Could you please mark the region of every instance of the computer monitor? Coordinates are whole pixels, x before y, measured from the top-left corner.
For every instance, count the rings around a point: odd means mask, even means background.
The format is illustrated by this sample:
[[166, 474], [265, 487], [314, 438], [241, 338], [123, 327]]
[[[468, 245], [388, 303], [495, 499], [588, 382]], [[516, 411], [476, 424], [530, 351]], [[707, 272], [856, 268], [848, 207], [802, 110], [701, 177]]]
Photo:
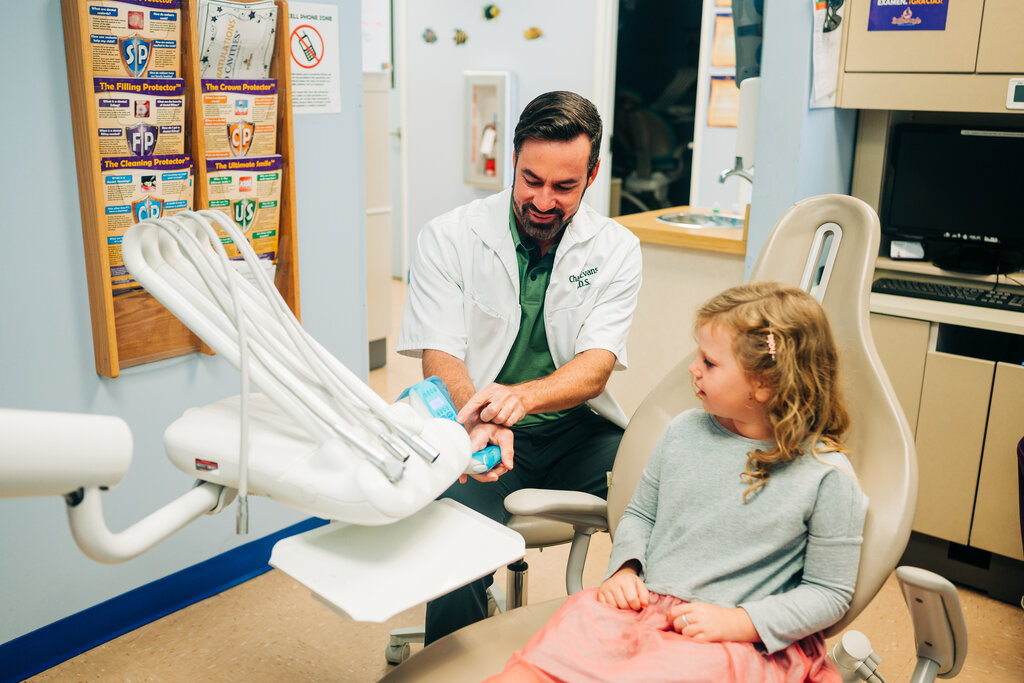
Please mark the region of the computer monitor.
[[883, 238], [883, 255], [893, 240], [916, 242], [923, 246], [925, 259], [944, 269], [976, 273], [1013, 273], [1024, 267], [1024, 130], [905, 123], [894, 126], [886, 160], [880, 208]]

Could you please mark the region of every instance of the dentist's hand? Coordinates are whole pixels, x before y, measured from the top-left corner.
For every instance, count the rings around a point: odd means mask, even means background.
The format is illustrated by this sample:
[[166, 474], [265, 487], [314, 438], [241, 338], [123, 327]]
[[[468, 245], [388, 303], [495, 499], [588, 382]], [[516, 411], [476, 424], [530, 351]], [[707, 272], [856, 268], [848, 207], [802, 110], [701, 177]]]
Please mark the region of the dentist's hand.
[[509, 427], [514, 425], [527, 414], [528, 410], [524, 396], [516, 387], [496, 383], [492, 383], [471, 397], [460, 411], [457, 417], [457, 421], [463, 424], [471, 423], [475, 420], [492, 423]]
[[472, 453], [478, 451], [490, 444], [499, 446], [501, 453], [501, 461], [491, 469], [481, 474], [462, 474], [459, 479], [460, 483], [465, 483], [468, 476], [482, 482], [493, 482], [513, 467], [513, 434], [511, 430], [500, 425], [483, 422], [478, 422], [469, 429]]

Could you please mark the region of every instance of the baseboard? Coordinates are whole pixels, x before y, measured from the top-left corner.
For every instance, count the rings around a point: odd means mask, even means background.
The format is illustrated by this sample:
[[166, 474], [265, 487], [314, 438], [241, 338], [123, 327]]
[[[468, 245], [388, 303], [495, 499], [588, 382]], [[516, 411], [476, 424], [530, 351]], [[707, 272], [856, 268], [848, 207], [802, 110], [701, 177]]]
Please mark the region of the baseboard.
[[262, 574], [271, 569], [268, 563], [272, 547], [278, 540], [327, 524], [326, 520], [311, 518], [108, 600], [0, 645], [0, 683], [21, 681], [130, 631]]
[[1024, 562], [968, 546], [914, 532], [899, 564], [921, 567], [937, 573], [953, 582], [986, 593], [989, 597], [1015, 606], [1020, 605], [1024, 592]]

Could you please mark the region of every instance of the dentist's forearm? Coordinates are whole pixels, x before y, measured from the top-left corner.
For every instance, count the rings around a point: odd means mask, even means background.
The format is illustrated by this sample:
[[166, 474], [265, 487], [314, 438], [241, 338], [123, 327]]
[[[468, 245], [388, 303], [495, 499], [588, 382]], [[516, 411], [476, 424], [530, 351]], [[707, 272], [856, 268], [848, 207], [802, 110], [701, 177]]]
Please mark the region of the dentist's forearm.
[[580, 354], [548, 376], [513, 386], [512, 389], [521, 396], [529, 414], [540, 413], [568, 409], [598, 396], [602, 393], [614, 367], [615, 355], [609, 351], [602, 349], [591, 349]]
[[476, 392], [469, 375], [465, 363], [461, 360], [445, 352], [432, 349], [424, 349], [422, 359], [422, 369], [424, 378], [436, 375], [445, 382], [456, 409], [460, 410], [465, 404]]

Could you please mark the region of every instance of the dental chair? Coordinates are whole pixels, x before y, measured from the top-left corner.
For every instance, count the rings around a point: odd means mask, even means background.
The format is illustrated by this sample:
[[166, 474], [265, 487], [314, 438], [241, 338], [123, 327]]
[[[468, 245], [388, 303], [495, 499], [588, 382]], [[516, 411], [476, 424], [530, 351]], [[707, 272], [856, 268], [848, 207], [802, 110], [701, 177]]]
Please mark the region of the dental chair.
[[[825, 632], [828, 637], [841, 633], [864, 609], [896, 567], [910, 534], [917, 493], [917, 465], [911, 432], [873, 344], [868, 317], [869, 292], [879, 237], [879, 220], [870, 207], [849, 196], [825, 195], [797, 202], [775, 224], [753, 269], [751, 280], [774, 280], [799, 286], [815, 296], [827, 311], [840, 347], [842, 378], [852, 425], [846, 441], [851, 462], [870, 501], [855, 592], [848, 613]], [[573, 524], [580, 529], [605, 527], [613, 535], [656, 440], [674, 416], [697, 405], [688, 371], [692, 356], [676, 364], [644, 400], [632, 418], [622, 440], [611, 477], [607, 501], [580, 492], [522, 490], [507, 497], [505, 506], [516, 515], [532, 515]], [[479, 681], [502, 670], [507, 659], [527, 641], [561, 605], [560, 599], [516, 609], [471, 625], [431, 644], [381, 679], [387, 683], [410, 681]], [[953, 585], [929, 572], [917, 569], [898, 576], [918, 631], [919, 670], [915, 682], [956, 675], [966, 654], [966, 629]], [[848, 648], [833, 655], [848, 680], [866, 679], [877, 668], [878, 658], [861, 640], [844, 638]]]

